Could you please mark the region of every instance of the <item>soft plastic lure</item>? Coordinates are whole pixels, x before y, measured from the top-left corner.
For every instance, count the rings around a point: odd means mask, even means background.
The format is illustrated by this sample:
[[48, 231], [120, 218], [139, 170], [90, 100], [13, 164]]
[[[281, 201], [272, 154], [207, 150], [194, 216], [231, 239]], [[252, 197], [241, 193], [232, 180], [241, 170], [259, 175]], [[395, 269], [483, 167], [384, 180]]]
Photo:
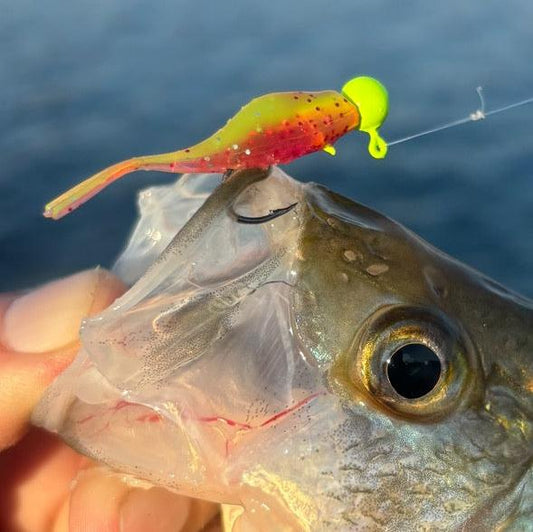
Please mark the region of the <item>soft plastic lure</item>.
[[358, 130], [368, 133], [371, 138], [367, 149], [374, 158], [382, 158], [386, 155], [387, 145], [377, 132], [388, 114], [388, 95], [384, 86], [378, 81], [369, 77], [356, 77], [346, 83], [340, 93], [335, 91], [271, 93], [254, 99], [246, 105], [218, 131], [205, 140], [189, 148], [163, 154], [136, 157], [120, 162], [105, 169], [72, 188], [45, 206], [44, 216], [58, 219], [75, 209], [110, 184], [126, 174], [139, 170], [152, 170], [177, 173], [223, 173], [229, 170], [252, 168], [265, 168], [271, 165], [288, 163], [298, 158], [322, 149], [331, 155], [335, 154], [334, 144], [340, 137], [353, 130]]

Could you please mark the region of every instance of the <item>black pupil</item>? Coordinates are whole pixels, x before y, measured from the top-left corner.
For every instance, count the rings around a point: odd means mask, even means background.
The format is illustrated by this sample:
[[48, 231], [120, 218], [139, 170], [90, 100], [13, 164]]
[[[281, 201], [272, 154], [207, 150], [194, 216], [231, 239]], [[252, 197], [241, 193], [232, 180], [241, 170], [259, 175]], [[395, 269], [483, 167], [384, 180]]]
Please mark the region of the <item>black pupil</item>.
[[420, 398], [430, 392], [435, 386], [439, 379], [441, 371], [441, 364], [439, 359], [435, 353], [428, 347], [422, 344], [418, 344], [414, 343], [403, 346], [394, 353], [389, 360], [387, 372], [390, 383], [398, 394], [405, 398], [412, 399]]

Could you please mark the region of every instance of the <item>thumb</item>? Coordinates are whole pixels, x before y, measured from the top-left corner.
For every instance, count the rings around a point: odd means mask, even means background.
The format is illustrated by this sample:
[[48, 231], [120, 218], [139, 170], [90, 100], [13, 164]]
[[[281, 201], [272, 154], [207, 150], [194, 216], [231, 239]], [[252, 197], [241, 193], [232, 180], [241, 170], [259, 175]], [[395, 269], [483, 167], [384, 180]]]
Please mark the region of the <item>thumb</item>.
[[16, 443], [25, 432], [31, 412], [52, 380], [68, 366], [74, 357], [79, 346], [78, 335], [81, 319], [104, 309], [125, 291], [125, 287], [119, 279], [107, 271], [98, 268], [94, 270], [87, 270], [47, 284], [17, 297], [6, 295], [0, 297], [0, 450]]

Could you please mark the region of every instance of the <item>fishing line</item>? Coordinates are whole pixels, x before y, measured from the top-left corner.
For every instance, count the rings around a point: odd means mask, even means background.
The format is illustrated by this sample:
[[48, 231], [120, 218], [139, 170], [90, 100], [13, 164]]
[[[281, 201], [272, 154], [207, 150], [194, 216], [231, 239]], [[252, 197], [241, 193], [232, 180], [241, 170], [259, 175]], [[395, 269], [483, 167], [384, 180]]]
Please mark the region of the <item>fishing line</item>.
[[480, 86], [475, 88], [480, 100], [480, 108], [466, 117], [417, 133], [395, 140], [391, 142], [387, 142], [387, 146], [391, 146], [406, 142], [417, 138], [448, 129], [471, 122], [475, 122], [505, 111], [533, 103], [533, 97], [529, 98], [489, 111], [485, 111], [485, 101], [483, 95], [483, 88]]

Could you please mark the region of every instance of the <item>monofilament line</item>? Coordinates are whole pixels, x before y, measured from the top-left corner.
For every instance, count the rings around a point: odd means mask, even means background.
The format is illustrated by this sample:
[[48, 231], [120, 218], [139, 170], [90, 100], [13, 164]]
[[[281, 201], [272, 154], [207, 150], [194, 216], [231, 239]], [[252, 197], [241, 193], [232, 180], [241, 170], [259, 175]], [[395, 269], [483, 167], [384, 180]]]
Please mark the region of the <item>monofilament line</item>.
[[478, 121], [484, 119], [489, 116], [497, 114], [518, 107], [533, 103], [533, 98], [530, 98], [517, 102], [489, 111], [485, 111], [485, 103], [482, 91], [482, 87], [477, 87], [476, 90], [480, 99], [481, 107], [467, 117], [450, 122], [418, 133], [401, 138], [387, 143], [388, 147], [395, 145], [437, 132], [455, 127], [470, 122]]

